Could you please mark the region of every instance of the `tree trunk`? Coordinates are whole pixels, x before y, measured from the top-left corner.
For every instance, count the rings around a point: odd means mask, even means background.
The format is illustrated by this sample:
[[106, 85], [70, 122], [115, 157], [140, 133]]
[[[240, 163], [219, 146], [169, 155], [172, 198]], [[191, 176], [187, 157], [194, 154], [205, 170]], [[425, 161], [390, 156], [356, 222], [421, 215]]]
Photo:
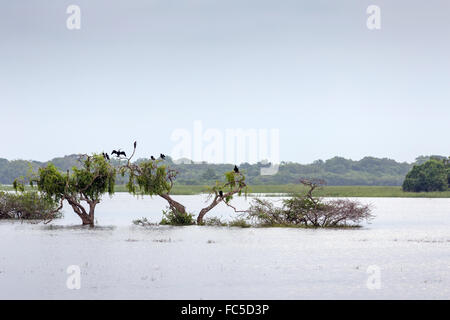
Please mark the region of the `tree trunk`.
[[197, 224], [199, 225], [203, 224], [203, 217], [218, 204], [221, 202], [219, 201], [218, 200], [218, 196], [216, 196], [213, 201], [210, 205], [202, 209], [201, 210], [197, 218]]
[[95, 216], [95, 208], [98, 202], [96, 201], [88, 201], [89, 207], [89, 212], [87, 222], [89, 223], [85, 223], [83, 220], [83, 225], [89, 225], [93, 227], [94, 226]]
[[89, 215], [84, 215], [82, 216], [81, 217], [82, 221], [82, 225], [88, 225], [92, 227], [94, 226], [94, 220], [92, 215], [92, 217]]
[[184, 206], [178, 202], [171, 198], [169, 194], [161, 194], [158, 196], [160, 196], [166, 200], [169, 204], [170, 208], [175, 211], [176, 215], [178, 213], [186, 214], [186, 211], [185, 206]]
[[89, 213], [87, 213], [84, 207], [78, 202], [72, 198], [66, 198], [76, 214], [80, 217], [82, 221], [82, 225], [89, 225], [93, 227], [94, 225], [94, 217], [95, 207], [98, 202], [96, 201], [90, 201], [88, 202], [89, 206]]

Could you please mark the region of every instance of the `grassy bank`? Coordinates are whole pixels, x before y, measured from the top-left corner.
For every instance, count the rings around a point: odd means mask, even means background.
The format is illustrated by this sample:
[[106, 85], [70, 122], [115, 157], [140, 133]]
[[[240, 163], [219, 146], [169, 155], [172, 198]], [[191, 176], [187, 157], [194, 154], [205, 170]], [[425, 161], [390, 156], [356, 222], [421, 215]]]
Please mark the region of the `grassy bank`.
[[[392, 197], [415, 198], [450, 198], [450, 191], [440, 192], [422, 192], [418, 193], [410, 192], [403, 192], [401, 186], [327, 186], [315, 191], [315, 195], [321, 197]], [[303, 193], [307, 191], [306, 187], [299, 185], [274, 185], [270, 186], [251, 186], [251, 193]]]
[[[450, 198], [450, 191], [440, 192], [423, 192], [419, 193], [407, 192], [403, 192], [401, 186], [327, 186], [316, 191], [315, 194], [321, 197], [392, 197], [415, 198]], [[308, 189], [300, 185], [287, 184], [285, 185], [254, 185], [249, 187], [249, 192], [251, 195], [258, 194], [279, 194], [302, 193]], [[207, 192], [208, 188], [207, 186], [200, 186], [196, 185], [192, 186], [180, 185], [175, 185], [172, 191], [172, 194], [177, 195], [193, 195]], [[125, 186], [121, 185], [116, 186], [116, 192], [126, 192]], [[0, 186], [0, 190], [13, 190], [11, 186]]]

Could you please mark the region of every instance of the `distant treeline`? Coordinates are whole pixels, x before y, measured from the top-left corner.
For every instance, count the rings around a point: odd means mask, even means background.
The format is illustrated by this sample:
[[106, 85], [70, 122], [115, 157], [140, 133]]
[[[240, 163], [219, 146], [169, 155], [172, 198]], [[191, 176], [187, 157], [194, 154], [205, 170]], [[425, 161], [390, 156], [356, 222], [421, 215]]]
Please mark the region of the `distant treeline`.
[[[246, 175], [248, 185], [277, 185], [298, 183], [299, 177], [321, 178], [325, 180], [328, 185], [337, 185], [401, 186], [406, 175], [414, 164], [421, 164], [428, 160], [431, 156], [419, 156], [414, 163], [399, 163], [392, 159], [382, 158], [366, 157], [358, 161], [351, 160], [340, 157], [335, 157], [326, 161], [317, 160], [310, 164], [302, 164], [290, 162], [281, 162], [277, 175], [265, 176], [260, 175], [260, 169], [266, 165], [260, 163], [254, 164], [242, 163], [239, 167]], [[167, 156], [166, 161], [173, 168], [179, 171], [177, 182], [181, 185], [201, 185], [208, 184], [222, 178], [223, 173], [233, 169], [234, 164], [219, 164], [197, 163], [186, 161], [182, 164], [176, 164]], [[63, 172], [79, 165], [77, 154], [63, 157], [57, 158], [47, 162], [16, 160], [10, 161], [0, 158], [0, 184], [11, 184], [18, 177], [26, 175], [29, 170], [30, 166], [34, 168], [45, 166], [51, 162]], [[118, 177], [118, 184], [125, 183], [126, 178]], [[441, 156], [432, 156], [436, 158], [446, 158]]]

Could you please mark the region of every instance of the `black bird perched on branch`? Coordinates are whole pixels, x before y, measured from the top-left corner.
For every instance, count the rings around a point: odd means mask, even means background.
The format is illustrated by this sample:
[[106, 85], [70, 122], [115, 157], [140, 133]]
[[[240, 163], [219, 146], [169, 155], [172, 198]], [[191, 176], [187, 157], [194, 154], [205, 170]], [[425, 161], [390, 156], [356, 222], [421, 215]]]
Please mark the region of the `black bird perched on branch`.
[[136, 149], [137, 145], [137, 141], [135, 141], [134, 144], [134, 149]]
[[235, 173], [239, 173], [239, 170], [237, 166], [235, 165], [233, 170], [234, 170]]
[[166, 156], [165, 155], [161, 153], [160, 156], [161, 159], [165, 159]]
[[114, 150], [110, 153], [113, 154], [114, 154], [118, 157], [120, 157], [122, 155], [126, 157], [126, 153], [123, 151], [118, 150], [120, 151], [118, 151]]
[[109, 160], [110, 160], [110, 158], [108, 154], [103, 152], [102, 154], [104, 158], [104, 159]]
[[152, 157], [151, 155], [151, 160], [156, 160], [153, 155]]
[[219, 196], [222, 197], [223, 197], [223, 192], [221, 189], [219, 192]]

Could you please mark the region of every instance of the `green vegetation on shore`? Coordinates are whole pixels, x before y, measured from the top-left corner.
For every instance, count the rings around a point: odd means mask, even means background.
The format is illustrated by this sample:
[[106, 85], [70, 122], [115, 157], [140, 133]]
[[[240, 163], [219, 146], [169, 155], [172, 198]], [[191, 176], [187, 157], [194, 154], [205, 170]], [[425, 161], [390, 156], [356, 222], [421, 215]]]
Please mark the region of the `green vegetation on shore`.
[[[438, 192], [404, 192], [400, 186], [326, 186], [316, 191], [316, 195], [322, 197], [387, 197], [410, 198], [450, 198], [450, 191]], [[299, 193], [303, 193], [308, 190], [304, 186], [292, 184], [284, 185], [250, 185], [248, 190], [249, 196], [257, 194], [266, 194], [273, 195]], [[208, 192], [208, 187], [199, 185], [175, 185], [172, 190], [171, 195], [194, 195]], [[125, 185], [115, 185], [115, 192], [128, 192]], [[13, 190], [12, 186], [0, 186], [0, 190], [9, 191]]]
[[[351, 186], [358, 185], [401, 186], [406, 174], [410, 171], [414, 164], [421, 164], [430, 158], [421, 156], [414, 163], [398, 162], [391, 159], [383, 158], [366, 157], [358, 161], [337, 157], [326, 160], [317, 160], [309, 164], [303, 164], [292, 162], [281, 162], [278, 172], [274, 175], [261, 175], [261, 168], [267, 165], [260, 163], [251, 164], [247, 163], [237, 164], [246, 177], [246, 182], [251, 185], [271, 185], [298, 184], [299, 177], [307, 177], [323, 179], [330, 185], [344, 185]], [[165, 164], [177, 171], [177, 184], [184, 185], [211, 185], [226, 172], [233, 169], [234, 164], [224, 164], [194, 163], [188, 160], [183, 163], [174, 163], [168, 155], [165, 159]], [[80, 166], [79, 155], [70, 155], [59, 158], [55, 158], [46, 162], [0, 159], [0, 184], [11, 184], [17, 177], [25, 176], [31, 167], [35, 170], [40, 167], [45, 167], [52, 162], [62, 173]], [[126, 184], [128, 179], [119, 175], [116, 179], [116, 184]], [[120, 165], [120, 161], [115, 158], [110, 160], [113, 165]], [[144, 162], [149, 159], [136, 159], [135, 164]]]
[[[316, 191], [316, 195], [320, 197], [387, 197], [410, 198], [450, 198], [450, 191], [440, 192], [417, 192], [419, 193], [404, 192], [401, 187], [395, 186], [326, 186]], [[289, 184], [287, 185], [257, 186], [249, 186], [249, 193], [255, 194], [262, 193], [288, 194], [295, 193], [303, 193], [307, 191], [305, 187], [298, 185]]]
[[424, 192], [445, 191], [450, 190], [450, 157], [443, 159], [438, 159], [434, 158], [420, 165], [414, 165], [411, 171], [407, 174], [402, 186], [403, 190], [409, 192]]
[[[388, 197], [421, 198], [450, 198], [450, 191], [440, 192], [417, 192], [419, 193], [404, 192], [400, 186], [326, 186], [316, 191], [316, 195], [320, 197]], [[302, 185], [294, 184], [288, 184], [284, 185], [250, 185], [247, 193], [251, 196], [255, 194], [274, 194], [272, 195], [299, 193], [305, 193], [308, 189]], [[175, 185], [172, 190], [172, 195], [192, 195], [204, 193], [208, 192], [208, 186], [197, 186]], [[116, 192], [126, 192], [126, 187], [121, 185], [116, 187]]]

